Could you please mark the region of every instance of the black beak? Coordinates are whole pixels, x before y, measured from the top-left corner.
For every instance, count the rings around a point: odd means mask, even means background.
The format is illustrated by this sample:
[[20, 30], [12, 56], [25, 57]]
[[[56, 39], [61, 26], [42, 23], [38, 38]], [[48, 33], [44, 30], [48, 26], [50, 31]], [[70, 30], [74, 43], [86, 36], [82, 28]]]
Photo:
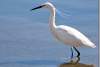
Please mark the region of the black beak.
[[44, 7], [46, 5], [43, 5], [36, 7], [32, 9], [31, 10], [31, 11], [34, 10]]

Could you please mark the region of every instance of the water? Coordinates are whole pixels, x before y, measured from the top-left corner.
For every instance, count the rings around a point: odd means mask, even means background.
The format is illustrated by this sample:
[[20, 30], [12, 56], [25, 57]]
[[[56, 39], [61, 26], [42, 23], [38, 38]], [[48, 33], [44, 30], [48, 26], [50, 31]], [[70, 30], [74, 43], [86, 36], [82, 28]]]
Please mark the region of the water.
[[[65, 60], [70, 56], [70, 47], [62, 44], [63, 43], [56, 42], [49, 30], [48, 23], [49, 13], [47, 10], [43, 9], [38, 10], [31, 12], [30, 9], [35, 6], [39, 4], [44, 3], [46, 0], [23, 0], [8, 0], [10, 1], [5, 0], [1, 0], [0, 3], [0, 67], [65, 67], [65, 66], [67, 67], [70, 60], [69, 59]], [[76, 28], [86, 35], [87, 36], [95, 43], [97, 47], [95, 49], [89, 48], [79, 48], [79, 49], [81, 53], [80, 60], [78, 64], [80, 65], [84, 64], [85, 66], [90, 64], [90, 67], [91, 67], [91, 64], [96, 65], [96, 67], [98, 67], [98, 0], [66, 0], [68, 1], [64, 0], [59, 1], [53, 0], [52, 2], [60, 11], [65, 13], [66, 14], [70, 14], [70, 16], [61, 17], [61, 16], [57, 14], [56, 21], [57, 24], [62, 24], [71, 26]]]

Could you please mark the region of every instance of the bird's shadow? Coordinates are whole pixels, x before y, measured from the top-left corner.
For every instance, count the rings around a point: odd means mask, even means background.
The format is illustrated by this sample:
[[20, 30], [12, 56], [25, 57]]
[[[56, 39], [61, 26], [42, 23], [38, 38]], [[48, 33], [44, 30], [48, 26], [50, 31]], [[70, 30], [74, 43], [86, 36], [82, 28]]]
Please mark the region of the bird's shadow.
[[80, 59], [80, 57], [75, 57], [78, 59], [70, 60], [69, 62], [65, 63], [59, 65], [59, 67], [95, 67], [95, 65], [93, 64], [89, 64], [79, 63]]
[[36, 65], [40, 65], [40, 66], [41, 67], [41, 65], [49, 65], [47, 66], [54, 65], [55, 65], [59, 67], [96, 67], [92, 64], [87, 64], [79, 63], [80, 59], [81, 58], [78, 58], [74, 60], [70, 60], [70, 62], [67, 62], [65, 63], [61, 61], [55, 60], [41, 60], [43, 59], [37, 60], [25, 60], [21, 61], [23, 60], [11, 61], [0, 62], [0, 66], [7, 64], [9, 65], [10, 63], [10, 65], [13, 64], [19, 64], [30, 65], [34, 65], [32, 66]]

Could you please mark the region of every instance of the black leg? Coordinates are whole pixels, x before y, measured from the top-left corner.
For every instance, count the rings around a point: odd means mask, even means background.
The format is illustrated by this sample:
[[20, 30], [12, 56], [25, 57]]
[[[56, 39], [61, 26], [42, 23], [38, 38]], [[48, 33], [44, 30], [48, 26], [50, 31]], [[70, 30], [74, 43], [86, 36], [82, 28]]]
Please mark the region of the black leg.
[[77, 53], [77, 56], [75, 57], [79, 57], [80, 56], [80, 52], [74, 47], [73, 47]]
[[71, 56], [71, 60], [73, 57], [73, 47], [71, 47], [71, 53], [72, 51]]

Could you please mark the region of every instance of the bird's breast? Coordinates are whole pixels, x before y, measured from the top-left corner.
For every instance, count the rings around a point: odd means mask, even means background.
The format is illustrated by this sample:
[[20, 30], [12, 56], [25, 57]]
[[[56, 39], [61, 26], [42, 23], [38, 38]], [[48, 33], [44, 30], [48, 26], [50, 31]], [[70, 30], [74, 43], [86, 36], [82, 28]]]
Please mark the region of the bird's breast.
[[80, 41], [76, 39], [72, 36], [69, 34], [64, 33], [60, 31], [54, 30], [56, 31], [52, 31], [53, 36], [59, 41], [65, 44], [75, 46], [80, 46]]

